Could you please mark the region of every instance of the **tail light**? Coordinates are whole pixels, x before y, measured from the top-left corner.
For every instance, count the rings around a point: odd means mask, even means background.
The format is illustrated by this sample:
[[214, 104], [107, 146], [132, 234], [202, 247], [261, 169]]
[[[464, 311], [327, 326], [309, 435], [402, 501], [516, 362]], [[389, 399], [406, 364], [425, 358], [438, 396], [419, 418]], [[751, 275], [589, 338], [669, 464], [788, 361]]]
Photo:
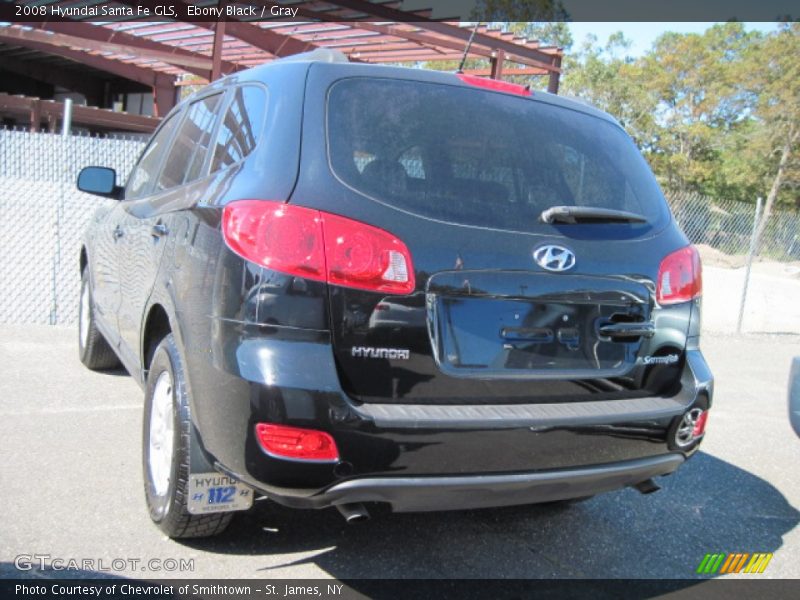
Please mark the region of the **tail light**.
[[410, 294], [415, 288], [413, 268], [410, 252], [403, 242], [390, 233], [376, 227], [333, 214], [302, 207], [258, 200], [244, 200], [228, 204], [223, 211], [222, 231], [227, 244], [235, 252], [246, 259], [266, 267], [288, 274], [348, 287], [390, 294]]
[[696, 438], [702, 436], [704, 433], [708, 417], [708, 410], [701, 412], [696, 420], [692, 432], [692, 436]]
[[699, 253], [694, 246], [688, 246], [670, 254], [662, 260], [659, 269], [656, 288], [656, 296], [658, 303], [662, 305], [679, 303], [689, 301], [700, 296], [702, 292], [702, 271]]
[[331, 462], [339, 459], [338, 449], [332, 437], [328, 433], [320, 431], [266, 423], [257, 423], [256, 428], [256, 437], [263, 450], [274, 457], [302, 460]]

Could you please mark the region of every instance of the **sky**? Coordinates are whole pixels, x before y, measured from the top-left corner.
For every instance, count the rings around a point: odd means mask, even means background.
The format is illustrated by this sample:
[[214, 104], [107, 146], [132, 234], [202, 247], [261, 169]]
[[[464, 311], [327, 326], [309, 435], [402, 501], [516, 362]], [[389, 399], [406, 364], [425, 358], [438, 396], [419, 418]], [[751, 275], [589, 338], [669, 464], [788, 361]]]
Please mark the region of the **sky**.
[[[632, 22], [573, 22], [569, 24], [574, 40], [574, 49], [578, 49], [588, 34], [594, 34], [602, 44], [610, 35], [618, 31], [622, 31], [627, 39], [632, 40], [632, 46], [628, 54], [633, 57], [639, 57], [650, 48], [654, 40], [661, 34], [668, 31], [680, 33], [701, 33], [714, 24], [707, 22], [646, 22], [642, 23]], [[757, 22], [755, 23], [745, 23], [746, 30], [773, 31], [778, 27], [775, 22]]]

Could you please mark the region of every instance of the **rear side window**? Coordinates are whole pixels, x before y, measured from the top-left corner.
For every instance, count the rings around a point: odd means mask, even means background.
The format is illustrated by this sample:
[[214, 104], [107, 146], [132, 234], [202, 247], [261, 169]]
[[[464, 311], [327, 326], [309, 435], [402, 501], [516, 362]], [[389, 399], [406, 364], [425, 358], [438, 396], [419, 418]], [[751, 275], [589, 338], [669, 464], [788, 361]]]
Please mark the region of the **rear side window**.
[[179, 119], [177, 113], [167, 119], [159, 129], [145, 149], [129, 178], [125, 195], [126, 199], [135, 199], [146, 194], [152, 189], [155, 178], [159, 173], [166, 148]]
[[238, 162], [247, 156], [255, 147], [263, 124], [267, 100], [266, 92], [263, 88], [251, 85], [238, 88], [235, 92], [220, 128], [215, 142], [211, 170], [213, 172]]
[[633, 142], [619, 127], [594, 116], [528, 99], [455, 86], [378, 78], [349, 78], [335, 83], [330, 90], [327, 110], [329, 159], [334, 173], [346, 184], [378, 201], [427, 217], [463, 224], [522, 231], [536, 229], [540, 212], [554, 205], [579, 205], [625, 210], [643, 215], [653, 225], [667, 215], [663, 197], [650, 171]]
[[190, 105], [177, 133], [157, 185], [157, 190], [164, 190], [193, 181], [201, 176], [201, 171], [207, 156], [217, 118], [216, 112], [223, 95], [217, 94], [196, 101]]

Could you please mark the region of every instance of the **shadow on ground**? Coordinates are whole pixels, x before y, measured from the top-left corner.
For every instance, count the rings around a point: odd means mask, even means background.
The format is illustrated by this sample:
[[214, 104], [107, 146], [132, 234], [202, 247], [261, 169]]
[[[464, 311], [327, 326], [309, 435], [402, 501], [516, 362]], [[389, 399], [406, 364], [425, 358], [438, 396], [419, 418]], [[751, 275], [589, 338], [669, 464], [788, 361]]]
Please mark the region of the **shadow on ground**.
[[335, 578], [457, 578], [614, 577], [637, 578], [691, 578], [704, 555], [711, 552], [774, 552], [782, 546], [782, 537], [800, 522], [800, 515], [775, 487], [757, 476], [707, 454], [699, 453], [674, 475], [660, 479], [662, 491], [645, 497], [630, 489], [600, 496], [582, 503], [564, 507], [536, 506], [440, 513], [394, 514], [371, 505], [372, 521], [347, 526], [336, 510], [302, 511], [286, 509], [268, 501], [258, 503], [254, 510], [237, 518], [223, 536], [210, 540], [191, 541], [187, 545], [206, 552], [254, 555], [289, 555], [287, 560], [276, 565], [272, 559], [254, 576], [281, 577], [283, 568], [310, 562]]

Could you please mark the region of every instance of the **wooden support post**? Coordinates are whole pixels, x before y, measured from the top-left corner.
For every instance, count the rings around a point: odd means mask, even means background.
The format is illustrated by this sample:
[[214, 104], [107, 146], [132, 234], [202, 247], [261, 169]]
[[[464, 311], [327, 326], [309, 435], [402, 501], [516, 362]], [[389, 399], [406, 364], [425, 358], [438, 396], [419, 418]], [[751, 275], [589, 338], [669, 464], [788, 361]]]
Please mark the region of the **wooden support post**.
[[209, 81], [214, 81], [222, 75], [221, 69], [222, 63], [222, 51], [224, 42], [225, 28], [225, 21], [221, 20], [216, 23], [214, 29], [214, 36], [212, 54], [212, 66]]
[[561, 62], [561, 57], [556, 55], [553, 59], [553, 67], [560, 69], [551, 71], [549, 75], [548, 86], [548, 92], [553, 94], [557, 94], [559, 89], [560, 70]]
[[156, 116], [161, 118], [165, 117], [168, 113], [176, 104], [176, 89], [174, 81], [171, 77], [157, 76], [153, 89], [154, 111]]
[[39, 131], [41, 119], [41, 100], [36, 99], [31, 103], [30, 118], [30, 132], [34, 133]]
[[492, 57], [490, 61], [491, 65], [491, 73], [490, 77], [493, 79], [502, 79], [502, 75], [505, 57], [505, 53], [502, 49], [498, 49], [494, 57]]

